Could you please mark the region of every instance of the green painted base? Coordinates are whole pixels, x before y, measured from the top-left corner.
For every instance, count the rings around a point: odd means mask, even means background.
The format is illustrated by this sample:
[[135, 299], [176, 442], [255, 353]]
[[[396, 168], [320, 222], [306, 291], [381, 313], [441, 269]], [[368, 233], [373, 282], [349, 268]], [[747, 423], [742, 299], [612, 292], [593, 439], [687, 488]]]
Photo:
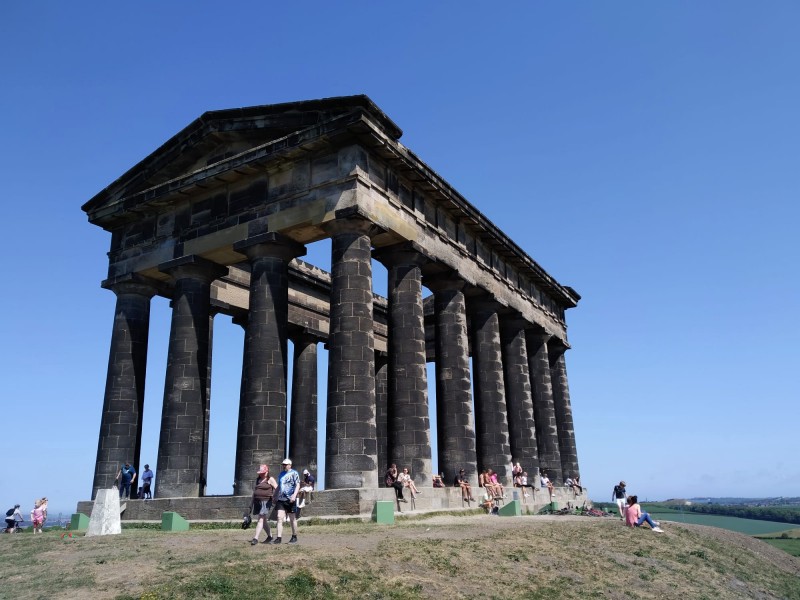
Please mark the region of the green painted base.
[[392, 525], [395, 523], [394, 514], [394, 507], [395, 503], [391, 501], [376, 501], [372, 516], [372, 520], [378, 524], [383, 524]]
[[498, 515], [501, 516], [521, 516], [521, 505], [519, 500], [512, 500], [499, 508]]
[[88, 529], [90, 519], [86, 514], [79, 513], [72, 514], [69, 527], [70, 531], [84, 531]]
[[164, 512], [162, 515], [162, 531], [189, 531], [189, 522], [185, 519], [175, 512]]

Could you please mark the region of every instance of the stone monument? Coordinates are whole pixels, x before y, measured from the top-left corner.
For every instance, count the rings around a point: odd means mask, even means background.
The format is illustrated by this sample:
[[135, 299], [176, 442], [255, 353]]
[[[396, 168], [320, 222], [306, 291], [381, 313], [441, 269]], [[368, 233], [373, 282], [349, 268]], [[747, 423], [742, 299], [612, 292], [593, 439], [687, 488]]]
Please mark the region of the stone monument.
[[[224, 314], [245, 330], [233, 495], [248, 496], [258, 464], [278, 465], [288, 453], [298, 466], [316, 465], [325, 452], [325, 490], [340, 492], [339, 510], [359, 510], [385, 493], [381, 479], [387, 464], [408, 465], [418, 487], [430, 488], [432, 435], [438, 442], [438, 469], [450, 485], [461, 467], [476, 486], [478, 470], [491, 467], [510, 486], [511, 464], [520, 461], [531, 474], [543, 469], [558, 486], [579, 471], [565, 359], [568, 346], [565, 313], [581, 299], [571, 287], [562, 285], [399, 140], [403, 131], [365, 95], [207, 112], [82, 206], [91, 222], [111, 233], [108, 275], [102, 285], [117, 296], [92, 493], [93, 498], [111, 485], [120, 464], [130, 456], [139, 465], [145, 385], [150, 304], [154, 295], [171, 299], [172, 314], [158, 453], [155, 501], [171, 501], [169, 509], [190, 515], [199, 504], [175, 506], [178, 499], [202, 499], [206, 494], [209, 422], [213, 417], [210, 389], [214, 319]], [[317, 449], [317, 344], [325, 343], [329, 359], [324, 447]], [[330, 274], [300, 260], [310, 243], [331, 239]], [[373, 258], [388, 269], [388, 298], [373, 295]], [[435, 397], [428, 400], [427, 362], [435, 363]], [[289, 360], [295, 361], [290, 395], [286, 374]], [[435, 401], [436, 427], [431, 431], [429, 401]], [[294, 356], [288, 356], [288, 340], [293, 340]]]

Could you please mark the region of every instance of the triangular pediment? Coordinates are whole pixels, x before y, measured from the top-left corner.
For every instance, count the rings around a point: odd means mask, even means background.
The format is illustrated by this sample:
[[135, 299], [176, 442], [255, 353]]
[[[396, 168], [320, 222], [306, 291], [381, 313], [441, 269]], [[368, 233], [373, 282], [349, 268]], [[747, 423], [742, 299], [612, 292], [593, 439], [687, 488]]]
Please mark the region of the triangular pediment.
[[94, 197], [82, 207], [85, 212], [95, 211], [99, 208], [215, 163], [355, 110], [365, 110], [372, 114], [390, 138], [398, 139], [403, 133], [366, 95], [350, 96], [212, 111], [206, 112]]

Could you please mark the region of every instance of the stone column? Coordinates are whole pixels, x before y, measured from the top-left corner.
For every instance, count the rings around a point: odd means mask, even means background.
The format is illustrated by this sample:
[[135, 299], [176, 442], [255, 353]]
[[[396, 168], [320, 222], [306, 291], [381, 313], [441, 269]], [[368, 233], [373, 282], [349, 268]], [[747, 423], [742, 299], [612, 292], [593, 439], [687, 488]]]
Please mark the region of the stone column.
[[578, 462], [572, 413], [566, 369], [565, 354], [567, 348], [561, 341], [552, 340], [548, 347], [555, 414], [557, 426], [562, 473], [563, 478], [580, 476]]
[[539, 461], [534, 418], [533, 397], [531, 388], [525, 329], [528, 324], [516, 315], [501, 318], [501, 337], [503, 348], [503, 361], [507, 411], [512, 462], [519, 462], [532, 479], [539, 468]]
[[294, 350], [289, 447], [289, 454], [296, 469], [308, 468], [312, 473], [317, 473], [317, 345], [318, 339], [305, 331], [292, 336]]
[[234, 250], [247, 256], [251, 269], [248, 318], [245, 335], [235, 471], [235, 484], [238, 495], [252, 494], [252, 487], [260, 464], [268, 464], [272, 472], [279, 473], [281, 460], [286, 457], [288, 314], [288, 264], [294, 257], [306, 254], [303, 246], [279, 234], [270, 232], [258, 235], [234, 244]]
[[546, 472], [551, 481], [556, 485], [562, 485], [561, 463], [558, 439], [558, 435], [550, 373], [550, 367], [547, 344], [551, 335], [528, 330], [526, 336], [530, 374], [533, 393], [534, 410], [540, 469]]
[[203, 448], [201, 456], [201, 474], [199, 495], [205, 497], [208, 478], [208, 457], [210, 426], [211, 406], [211, 389], [213, 357], [213, 338], [215, 310], [211, 309], [209, 312], [208, 327], [208, 359], [206, 365], [206, 401], [204, 411], [204, 431]]
[[114, 483], [116, 474], [125, 461], [129, 461], [139, 469], [146, 367], [151, 297], [156, 293], [155, 288], [138, 278], [132, 277], [126, 281], [103, 285], [115, 293], [117, 297], [110, 349], [106, 383], [92, 493], [93, 500], [98, 490], [110, 488]]
[[478, 465], [480, 470], [490, 468], [496, 472], [500, 482], [506, 485], [512, 484], [511, 467], [511, 452], [509, 442], [509, 434], [499, 325], [498, 306], [496, 302], [483, 296], [478, 299], [468, 301], [468, 307], [471, 313], [472, 335], [472, 348], [475, 400], [476, 424], [476, 438]]
[[327, 227], [332, 239], [332, 263], [331, 286], [326, 449], [326, 489], [355, 488], [375, 488], [378, 484], [376, 422], [371, 244], [370, 235], [374, 227], [369, 221], [356, 217], [338, 219], [329, 223]]
[[376, 351], [375, 356], [376, 413], [376, 423], [378, 455], [378, 469], [379, 475], [388, 468], [389, 461], [388, 440], [388, 353]]
[[428, 261], [413, 245], [405, 244], [383, 248], [374, 255], [388, 268], [388, 353], [389, 357], [388, 380], [388, 462], [397, 464], [399, 468], [408, 467], [417, 486], [429, 487], [431, 483], [431, 455], [424, 320], [422, 296], [422, 277], [421, 266]]
[[477, 460], [473, 408], [470, 378], [469, 347], [465, 299], [463, 291], [464, 282], [452, 276], [440, 276], [425, 277], [424, 284], [434, 292], [434, 299], [436, 326], [436, 396], [437, 418], [438, 464], [448, 486], [452, 485], [460, 468], [464, 469], [473, 486], [477, 488]]
[[197, 497], [201, 494], [204, 474], [203, 453], [206, 436], [206, 412], [208, 408], [208, 383], [210, 303], [210, 288], [213, 281], [227, 273], [227, 268], [196, 256], [187, 256], [159, 265], [160, 270], [171, 275], [175, 281], [172, 319], [168, 351], [168, 359], [158, 456], [155, 496], [161, 498], [184, 497]]

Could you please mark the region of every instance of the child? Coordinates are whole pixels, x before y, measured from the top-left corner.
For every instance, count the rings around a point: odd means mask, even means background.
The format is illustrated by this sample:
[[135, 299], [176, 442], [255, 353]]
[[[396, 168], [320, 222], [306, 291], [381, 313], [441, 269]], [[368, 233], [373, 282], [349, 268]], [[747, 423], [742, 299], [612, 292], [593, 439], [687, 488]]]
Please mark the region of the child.
[[659, 526], [658, 522], [652, 520], [649, 513], [643, 511], [638, 503], [638, 498], [635, 494], [628, 497], [627, 501], [628, 505], [625, 514], [626, 524], [630, 527], [640, 527], [643, 522], [647, 522], [650, 526], [653, 532], [660, 533], [664, 531]]
[[43, 533], [42, 529], [44, 521], [44, 512], [42, 508], [42, 500], [35, 500], [35, 508], [31, 512], [31, 519], [33, 526], [33, 533]]

